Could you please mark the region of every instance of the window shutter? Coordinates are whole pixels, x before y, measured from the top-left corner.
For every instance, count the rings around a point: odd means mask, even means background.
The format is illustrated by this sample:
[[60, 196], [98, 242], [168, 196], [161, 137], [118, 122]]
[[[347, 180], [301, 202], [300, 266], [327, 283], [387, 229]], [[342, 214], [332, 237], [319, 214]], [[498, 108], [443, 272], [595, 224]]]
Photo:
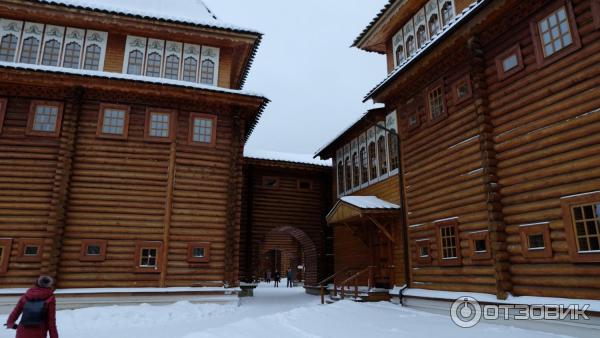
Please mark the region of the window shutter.
[[83, 56], [82, 58], [84, 44], [85, 30], [71, 27], [67, 27], [65, 38], [65, 41], [63, 45], [63, 50], [61, 60], [61, 65], [63, 65], [65, 60], [65, 53], [67, 46], [71, 43], [76, 43], [80, 46], [79, 57], [79, 68], [81, 68], [82, 62]]
[[[87, 30], [86, 37], [83, 55], [86, 56], [86, 52], [90, 45], [97, 45], [100, 49], [100, 57], [98, 71], [103, 71], [106, 52], [106, 48], [108, 36], [107, 32], [96, 31], [92, 30]], [[85, 59], [83, 62], [85, 63]]]
[[215, 47], [206, 46], [202, 46], [202, 55], [201, 64], [206, 60], [211, 60], [214, 64], [213, 83], [210, 85], [218, 86], [219, 72], [220, 49]]
[[[128, 73], [129, 59], [130, 53], [134, 51], [139, 51], [142, 55], [142, 60], [145, 60], [145, 56], [146, 50], [147, 40], [145, 37], [131, 36], [127, 36], [125, 52], [124, 57], [123, 68], [122, 72], [126, 74]], [[142, 61], [142, 73], [143, 74], [144, 65]]]
[[15, 62], [17, 59], [18, 53], [17, 53], [20, 42], [21, 33], [23, 28], [23, 21], [18, 21], [6, 19], [0, 19], [0, 39], [10, 34], [14, 35], [17, 41], [15, 52], [12, 60], [6, 60], [10, 62]]

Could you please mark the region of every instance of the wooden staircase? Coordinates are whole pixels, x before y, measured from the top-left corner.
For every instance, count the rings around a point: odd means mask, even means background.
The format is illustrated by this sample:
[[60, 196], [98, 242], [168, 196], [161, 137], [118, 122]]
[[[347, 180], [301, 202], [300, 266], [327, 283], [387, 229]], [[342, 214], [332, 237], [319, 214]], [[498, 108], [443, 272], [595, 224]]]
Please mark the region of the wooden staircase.
[[[389, 301], [390, 297], [387, 288], [374, 288], [374, 266], [370, 266], [362, 269], [358, 268], [347, 268], [337, 272], [322, 281], [318, 284], [320, 288], [321, 304], [330, 304], [340, 300], [348, 299], [357, 302], [368, 302]], [[359, 279], [366, 276], [367, 285], [359, 285]], [[341, 283], [336, 283], [339, 277], [344, 278]]]

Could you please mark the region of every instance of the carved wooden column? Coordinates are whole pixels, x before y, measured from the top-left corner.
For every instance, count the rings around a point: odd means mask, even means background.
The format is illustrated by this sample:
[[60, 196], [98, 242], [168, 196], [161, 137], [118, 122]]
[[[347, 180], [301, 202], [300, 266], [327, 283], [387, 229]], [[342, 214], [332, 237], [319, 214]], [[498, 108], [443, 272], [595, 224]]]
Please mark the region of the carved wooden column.
[[488, 94], [485, 75], [485, 62], [483, 50], [477, 37], [473, 37], [469, 43], [472, 70], [471, 71], [475, 109], [479, 126], [480, 148], [486, 197], [488, 217], [488, 225], [492, 255], [494, 262], [496, 286], [496, 295], [498, 299], [506, 299], [512, 287], [506, 241], [505, 225], [501, 200], [496, 153], [494, 146], [494, 128], [491, 122]]

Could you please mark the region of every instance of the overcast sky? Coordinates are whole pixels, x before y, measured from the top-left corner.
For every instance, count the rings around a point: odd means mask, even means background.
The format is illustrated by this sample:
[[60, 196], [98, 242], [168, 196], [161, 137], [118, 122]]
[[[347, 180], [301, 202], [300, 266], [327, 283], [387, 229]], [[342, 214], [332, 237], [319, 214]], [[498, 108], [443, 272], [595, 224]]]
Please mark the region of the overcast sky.
[[254, 150], [268, 150], [307, 154], [311, 154], [334, 137], [367, 110], [371, 105], [362, 103], [363, 96], [386, 76], [386, 63], [383, 55], [369, 53], [349, 47], [354, 39], [385, 4], [388, 0], [308, 0], [300, 1], [278, 0], [203, 0], [222, 21], [244, 27], [256, 29], [264, 33], [264, 38], [244, 88], [261, 93], [272, 100], [249, 141], [247, 148]]

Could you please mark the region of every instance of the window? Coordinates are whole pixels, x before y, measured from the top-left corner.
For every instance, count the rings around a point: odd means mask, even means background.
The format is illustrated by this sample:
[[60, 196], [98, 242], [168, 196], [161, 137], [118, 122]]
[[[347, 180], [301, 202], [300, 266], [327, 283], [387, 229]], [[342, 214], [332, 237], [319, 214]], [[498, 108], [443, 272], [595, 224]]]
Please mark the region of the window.
[[439, 18], [437, 14], [435, 14], [430, 17], [429, 22], [428, 21], [430, 35], [433, 36], [439, 32], [440, 26], [439, 22]]
[[101, 49], [98, 45], [94, 44], [93, 44], [91, 45], [90, 45], [86, 48], [84, 65], [84, 69], [89, 70], [99, 70], [100, 67]]
[[416, 265], [427, 265], [431, 264], [432, 258], [431, 259], [430, 248], [430, 243], [429, 239], [421, 239], [415, 241], [416, 255], [416, 260], [418, 264]]
[[12, 247], [12, 239], [2, 238], [0, 238], [0, 274], [5, 274], [8, 270], [8, 264], [10, 259]]
[[19, 241], [18, 256], [18, 260], [24, 262], [37, 262], [41, 261], [42, 257], [42, 250], [44, 243], [44, 239], [21, 239]]
[[205, 60], [202, 62], [201, 71], [201, 83], [204, 84], [208, 84], [212, 85], [214, 82], [215, 63], [213, 61], [209, 60]]
[[419, 127], [420, 124], [419, 115], [418, 113], [412, 113], [408, 118], [408, 129], [411, 130]]
[[468, 74], [458, 80], [452, 85], [454, 104], [459, 104], [472, 97], [472, 92], [470, 76]]
[[146, 115], [145, 140], [149, 140], [165, 142], [172, 142], [175, 138], [175, 112], [170, 110], [158, 110], [148, 109]]
[[436, 222], [438, 241], [438, 257], [440, 265], [461, 265], [461, 259], [460, 244], [458, 230], [458, 223], [454, 220], [450, 221]]
[[441, 9], [442, 18], [443, 24], [444, 26], [448, 24], [452, 19], [454, 16], [454, 10], [453, 6], [452, 1], [445, 1]]
[[196, 82], [197, 80], [197, 69], [198, 63], [196, 59], [192, 57], [187, 57], [184, 61], [183, 76], [183, 80], [185, 81]]
[[0, 41], [0, 61], [7, 61], [14, 62], [17, 47], [18, 37], [13, 34], [4, 35]]
[[576, 262], [600, 262], [600, 193], [590, 193], [562, 199], [563, 221], [570, 255], [572, 260]]
[[376, 179], [378, 176], [378, 163], [377, 158], [376, 147], [375, 142], [370, 142], [368, 148], [369, 164], [370, 180]]
[[581, 47], [581, 43], [573, 14], [572, 6], [570, 1], [558, 1], [548, 7], [533, 19], [531, 23], [531, 29], [534, 36], [534, 42], [537, 62], [541, 67], [555, 61], [559, 58], [576, 50]]
[[345, 179], [344, 177], [345, 183], [345, 187], [346, 191], [348, 191], [352, 190], [352, 180], [351, 161], [349, 156], [346, 156], [344, 161], [345, 165], [344, 167], [345, 171]]
[[386, 136], [382, 135], [378, 137], [377, 146], [379, 162], [379, 175], [382, 176], [388, 173], [388, 165], [386, 147], [386, 142], [385, 137]]
[[135, 265], [134, 267], [136, 272], [145, 273], [160, 273], [162, 269], [162, 253], [163, 249], [162, 242], [140, 242], [142, 241], [136, 243], [135, 254]]
[[98, 125], [97, 136], [107, 138], [126, 139], [128, 135], [128, 129], [130, 110], [129, 106], [106, 104], [101, 104], [100, 107]]
[[359, 169], [360, 171], [359, 164], [359, 160], [358, 153], [354, 152], [352, 159], [353, 171], [352, 170], [353, 176], [352, 180], [353, 182], [353, 187], [357, 188], [360, 184], [359, 179], [360, 181], [360, 174]]
[[190, 130], [189, 143], [205, 145], [216, 145], [216, 135], [217, 117], [212, 115], [201, 114], [195, 113], [190, 113]]
[[545, 222], [544, 223], [526, 224], [520, 226], [521, 241], [522, 253], [525, 258], [551, 258], [552, 256], [551, 240], [550, 238], [549, 223]]
[[189, 263], [205, 263], [210, 261], [210, 243], [205, 243], [198, 242], [194, 243], [188, 243], [188, 252], [187, 259]]
[[424, 25], [422, 26], [420, 26], [417, 31], [417, 37], [418, 47], [420, 48], [424, 46], [428, 39], [426, 29]]
[[78, 69], [80, 64], [81, 46], [78, 42], [71, 42], [66, 45], [64, 54], [63, 63], [63, 67], [67, 68], [71, 68]]
[[338, 195], [342, 195], [344, 192], [344, 179], [343, 181], [344, 173], [344, 168], [342, 160], [338, 161], [337, 169], [338, 173], [337, 177], [338, 183]]
[[416, 51], [416, 45], [415, 40], [413, 36], [411, 36], [407, 38], [406, 45], [406, 52], [409, 57]]
[[312, 190], [312, 182], [311, 180], [301, 179], [297, 181], [297, 186], [298, 190]]
[[80, 261], [84, 261], [95, 262], [104, 261], [106, 257], [106, 252], [107, 242], [104, 240], [83, 240], [81, 250], [80, 257]]
[[146, 67], [146, 76], [155, 77], [160, 77], [161, 67], [162, 58], [160, 54], [155, 52], [148, 54], [148, 57]]
[[46, 41], [44, 45], [44, 49], [42, 57], [42, 65], [51, 66], [57, 66], [59, 61], [60, 51], [61, 45], [59, 41], [52, 39], [53, 40]]
[[164, 77], [168, 79], [172, 79], [177, 80], [179, 77], [179, 61], [180, 61], [179, 57], [178, 57], [174, 55], [169, 55], [166, 59], [165, 72]]
[[483, 231], [473, 232], [468, 235], [470, 251], [471, 251], [471, 260], [484, 260], [491, 259], [491, 254], [489, 238], [489, 232], [486, 230]]
[[519, 72], [524, 69], [524, 66], [520, 46], [516, 45], [496, 57], [495, 61], [498, 77], [500, 81], [505, 79]]
[[136, 75], [141, 75], [142, 73], [143, 55], [143, 53], [137, 50], [134, 50], [129, 53], [128, 63], [127, 70], [127, 74]]
[[32, 64], [37, 64], [37, 59], [39, 48], [39, 44], [40, 40], [34, 37], [30, 37], [23, 40], [23, 44], [21, 48], [21, 54], [19, 62], [23, 63]]
[[444, 95], [443, 82], [439, 82], [427, 90], [427, 100], [429, 112], [430, 120], [435, 121], [444, 118], [446, 114], [446, 108], [445, 99]]
[[[399, 147], [398, 136], [395, 134], [389, 133], [387, 134], [388, 142], [388, 149], [390, 165], [390, 172], [394, 172], [395, 170], [399, 169]], [[391, 131], [396, 132], [396, 130], [392, 129], [391, 130]]]
[[367, 154], [366, 147], [361, 147], [360, 152], [360, 158], [361, 178], [361, 184], [365, 184], [369, 181], [368, 176], [368, 170], [369, 172], [368, 165], [368, 159]]
[[0, 98], [0, 134], [2, 134], [4, 122], [6, 114], [7, 103], [7, 99]]
[[43, 136], [52, 136], [57, 137], [60, 133], [60, 127], [62, 119], [63, 109], [63, 103], [40, 101], [32, 101], [28, 120], [27, 133], [28, 135]]
[[402, 45], [399, 45], [396, 50], [396, 64], [399, 65], [405, 60], [405, 58], [404, 49]]
[[263, 178], [263, 186], [269, 188], [275, 188], [279, 187], [280, 181], [279, 183], [279, 178], [266, 176], [264, 177]]

